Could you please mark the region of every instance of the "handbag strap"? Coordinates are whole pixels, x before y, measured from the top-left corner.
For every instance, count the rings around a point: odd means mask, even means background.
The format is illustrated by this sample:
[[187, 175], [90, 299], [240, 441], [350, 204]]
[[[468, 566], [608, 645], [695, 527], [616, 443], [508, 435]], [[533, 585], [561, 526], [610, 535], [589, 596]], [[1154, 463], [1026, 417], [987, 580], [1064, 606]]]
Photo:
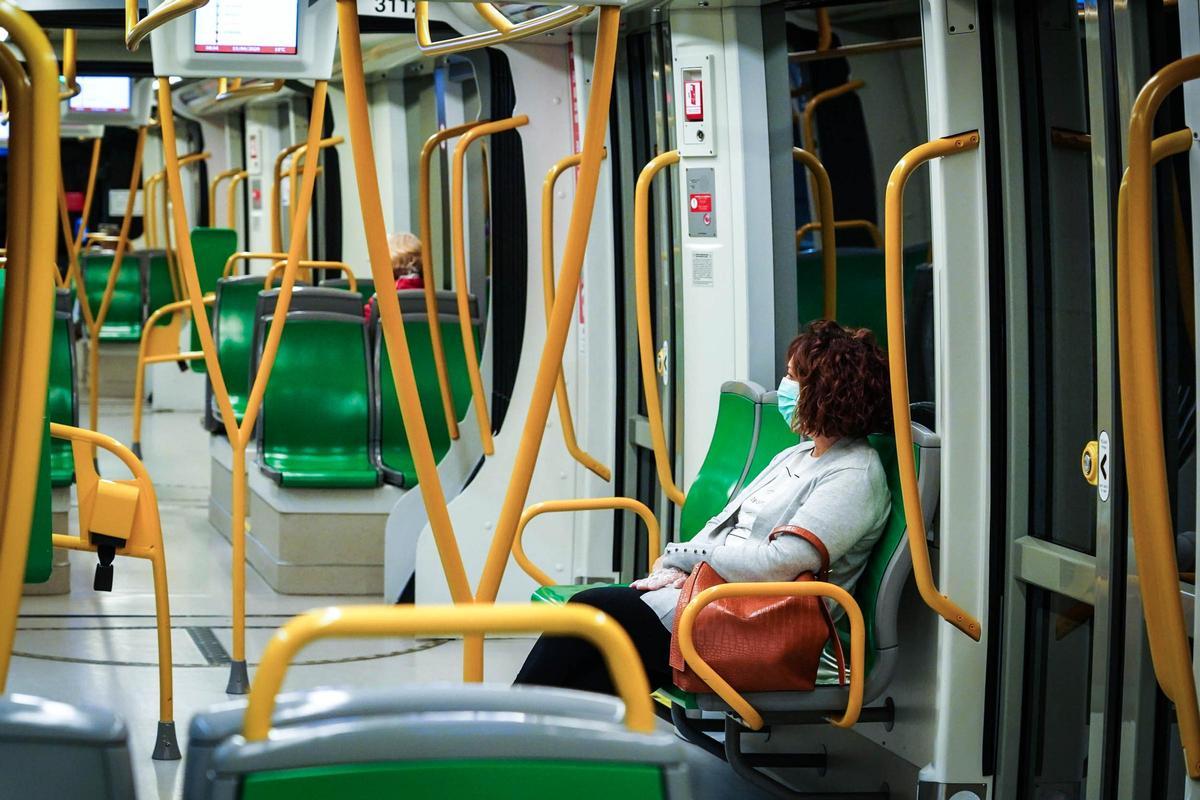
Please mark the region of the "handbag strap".
[[[791, 525], [785, 525], [774, 528], [770, 535], [770, 539], [786, 534], [799, 536], [815, 548], [821, 560], [821, 565], [816, 576], [817, 581], [828, 582], [830, 561], [828, 551], [822, 540], [812, 532], [802, 527]], [[829, 632], [829, 637], [833, 641], [839, 676], [839, 685], [846, 686], [846, 672], [844, 651], [841, 639], [828, 607], [823, 598], [818, 598], [818, 605]]]

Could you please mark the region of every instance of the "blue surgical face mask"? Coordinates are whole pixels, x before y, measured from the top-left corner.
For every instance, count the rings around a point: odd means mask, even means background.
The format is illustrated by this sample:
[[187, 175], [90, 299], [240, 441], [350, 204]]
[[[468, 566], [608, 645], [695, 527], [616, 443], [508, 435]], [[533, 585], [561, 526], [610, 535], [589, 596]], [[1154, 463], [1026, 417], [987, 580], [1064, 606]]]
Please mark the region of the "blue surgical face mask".
[[798, 382], [789, 377], [785, 376], [779, 384], [777, 392], [777, 399], [779, 412], [791, 428], [800, 390]]

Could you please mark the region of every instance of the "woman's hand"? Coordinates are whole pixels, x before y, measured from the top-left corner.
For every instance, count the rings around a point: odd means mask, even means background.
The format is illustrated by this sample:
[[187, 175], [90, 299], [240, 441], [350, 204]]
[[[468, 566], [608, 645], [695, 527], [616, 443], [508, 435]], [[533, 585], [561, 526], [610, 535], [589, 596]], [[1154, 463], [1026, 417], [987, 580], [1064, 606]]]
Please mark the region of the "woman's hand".
[[653, 591], [664, 588], [681, 588], [688, 577], [687, 573], [674, 567], [663, 569], [655, 569], [648, 577], [632, 582], [631, 588], [641, 591]]

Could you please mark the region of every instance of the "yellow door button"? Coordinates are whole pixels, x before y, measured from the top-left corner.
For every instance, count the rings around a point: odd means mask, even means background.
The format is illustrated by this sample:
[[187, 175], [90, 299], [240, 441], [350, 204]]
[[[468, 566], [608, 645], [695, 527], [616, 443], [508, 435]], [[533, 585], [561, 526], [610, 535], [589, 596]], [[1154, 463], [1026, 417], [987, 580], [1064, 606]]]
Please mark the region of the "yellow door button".
[[1090, 484], [1094, 486], [1098, 485], [1099, 473], [1099, 456], [1098, 458], [1099, 446], [1098, 441], [1092, 440], [1087, 443], [1082, 453], [1081, 460], [1081, 469], [1085, 480]]

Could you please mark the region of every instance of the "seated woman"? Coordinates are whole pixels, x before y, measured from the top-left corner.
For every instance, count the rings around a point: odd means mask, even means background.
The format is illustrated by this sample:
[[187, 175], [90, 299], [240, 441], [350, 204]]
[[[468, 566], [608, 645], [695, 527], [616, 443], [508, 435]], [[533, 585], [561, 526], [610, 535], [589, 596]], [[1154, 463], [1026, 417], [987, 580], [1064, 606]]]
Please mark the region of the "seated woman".
[[[424, 285], [421, 269], [422, 261], [422, 244], [419, 238], [410, 233], [399, 233], [389, 236], [388, 240], [393, 276], [395, 280], [395, 289], [423, 289]], [[376, 299], [373, 295], [364, 308], [364, 316], [369, 322]]]
[[[822, 558], [813, 544], [781, 527], [797, 527], [814, 534], [828, 552], [831, 581], [851, 591], [886, 523], [891, 505], [885, 472], [876, 452], [865, 439], [868, 434], [891, 429], [890, 383], [886, 356], [868, 329], [844, 328], [832, 321], [815, 321], [791, 343], [787, 352], [787, 375], [779, 385], [779, 409], [794, 431], [810, 438], [780, 454], [689, 542], [669, 544], [648, 575], [627, 587], [603, 587], [582, 591], [571, 600], [603, 610], [621, 624], [633, 640], [652, 687], [671, 685], [669, 650], [676, 604], [686, 577], [699, 563], [706, 562], [728, 582], [787, 581], [820, 568]], [[591, 644], [576, 638], [543, 636], [537, 641], [515, 682], [612, 693], [613, 687], [600, 654]]]

